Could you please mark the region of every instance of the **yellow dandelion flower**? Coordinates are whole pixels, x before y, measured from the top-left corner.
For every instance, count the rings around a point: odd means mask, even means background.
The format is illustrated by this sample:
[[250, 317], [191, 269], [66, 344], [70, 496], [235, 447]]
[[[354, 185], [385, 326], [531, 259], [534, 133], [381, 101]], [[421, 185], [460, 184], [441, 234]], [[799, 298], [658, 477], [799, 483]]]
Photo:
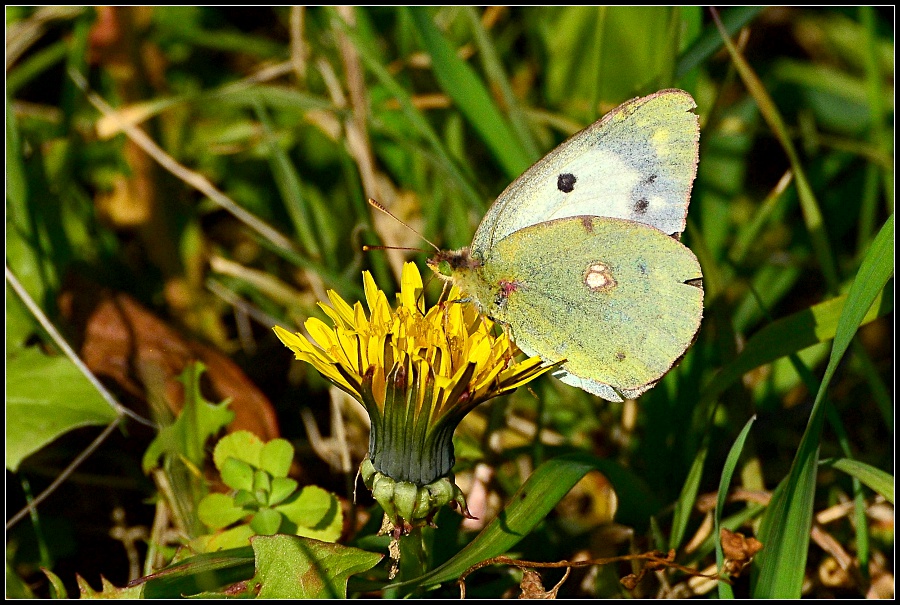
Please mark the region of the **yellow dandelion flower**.
[[[517, 351], [506, 333], [495, 336], [492, 322], [478, 314], [473, 305], [442, 303], [425, 311], [422, 299], [423, 280], [414, 262], [404, 265], [397, 307], [393, 309], [368, 272], [363, 272], [367, 314], [360, 301], [351, 306], [333, 291], [327, 292], [331, 306], [319, 303], [333, 325], [311, 317], [305, 324], [308, 337], [275, 327], [276, 336], [302, 360], [314, 366], [324, 377], [359, 401], [365, 408], [372, 422], [368, 455], [361, 468], [363, 479], [396, 527], [405, 529], [428, 522], [441, 505], [455, 502], [468, 517], [464, 498], [453, 481], [451, 471], [454, 461], [452, 434], [464, 416], [482, 402], [513, 390], [553, 368], [542, 367], [539, 356], [516, 362], [512, 358]], [[447, 298], [451, 301], [461, 298], [454, 287]]]

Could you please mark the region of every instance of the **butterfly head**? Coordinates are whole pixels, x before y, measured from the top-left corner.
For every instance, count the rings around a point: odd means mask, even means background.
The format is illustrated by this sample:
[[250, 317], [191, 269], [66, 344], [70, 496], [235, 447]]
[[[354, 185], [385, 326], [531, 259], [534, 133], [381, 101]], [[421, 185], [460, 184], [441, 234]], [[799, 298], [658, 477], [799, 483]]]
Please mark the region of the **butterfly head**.
[[451, 251], [440, 251], [434, 256], [427, 261], [427, 264], [438, 277], [446, 281], [453, 281], [455, 275], [475, 269], [481, 266], [481, 262], [472, 256], [470, 249], [467, 247], [459, 250]]

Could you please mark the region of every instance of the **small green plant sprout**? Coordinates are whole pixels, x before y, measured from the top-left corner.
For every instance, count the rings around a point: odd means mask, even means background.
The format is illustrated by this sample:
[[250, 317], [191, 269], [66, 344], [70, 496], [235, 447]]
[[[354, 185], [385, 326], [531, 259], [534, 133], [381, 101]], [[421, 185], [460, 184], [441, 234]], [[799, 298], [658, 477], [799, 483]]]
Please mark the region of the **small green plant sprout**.
[[191, 543], [197, 551], [206, 552], [248, 545], [250, 536], [284, 534], [308, 537], [327, 542], [334, 542], [341, 534], [343, 521], [339, 502], [334, 495], [316, 486], [306, 486], [298, 490], [298, 482], [287, 476], [294, 456], [294, 447], [285, 439], [274, 439], [264, 444], [256, 435], [247, 431], [239, 431], [221, 438], [214, 450], [213, 459], [223, 481], [230, 489], [229, 493], [210, 493], [199, 502], [198, 517], [213, 533], [199, 537]]

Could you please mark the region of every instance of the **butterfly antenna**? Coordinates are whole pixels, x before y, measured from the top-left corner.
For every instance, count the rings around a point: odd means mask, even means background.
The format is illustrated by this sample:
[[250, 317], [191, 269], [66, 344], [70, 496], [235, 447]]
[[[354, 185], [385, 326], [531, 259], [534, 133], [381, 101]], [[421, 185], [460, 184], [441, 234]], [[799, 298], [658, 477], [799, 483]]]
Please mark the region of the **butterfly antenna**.
[[401, 250], [417, 252], [427, 253], [430, 251], [423, 249], [419, 248], [407, 247], [387, 246], [375, 245], [363, 245], [362, 250], [366, 252], [378, 250]]
[[[420, 237], [424, 241], [433, 247], [436, 251], [440, 252], [440, 248], [433, 243], [416, 230], [397, 217], [384, 206], [380, 203], [369, 197], [368, 202], [371, 206], [389, 216], [408, 229]], [[364, 247], [364, 250], [379, 249], [387, 249], [384, 247]], [[416, 250], [422, 251], [421, 250], [413, 248], [397, 248], [395, 249]]]

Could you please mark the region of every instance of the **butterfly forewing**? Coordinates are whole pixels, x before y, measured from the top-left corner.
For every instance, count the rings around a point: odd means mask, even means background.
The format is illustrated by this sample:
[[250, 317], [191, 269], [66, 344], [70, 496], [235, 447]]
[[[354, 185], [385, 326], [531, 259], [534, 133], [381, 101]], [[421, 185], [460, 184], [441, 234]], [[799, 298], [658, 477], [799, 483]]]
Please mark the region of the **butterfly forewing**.
[[624, 103], [590, 126], [567, 140], [509, 185], [488, 211], [474, 237], [472, 250], [482, 255], [506, 236], [525, 227], [560, 218], [586, 215], [620, 218], [651, 225], [668, 234], [683, 233], [691, 188], [696, 172], [698, 157], [699, 125], [693, 98], [684, 91], [669, 89]]

